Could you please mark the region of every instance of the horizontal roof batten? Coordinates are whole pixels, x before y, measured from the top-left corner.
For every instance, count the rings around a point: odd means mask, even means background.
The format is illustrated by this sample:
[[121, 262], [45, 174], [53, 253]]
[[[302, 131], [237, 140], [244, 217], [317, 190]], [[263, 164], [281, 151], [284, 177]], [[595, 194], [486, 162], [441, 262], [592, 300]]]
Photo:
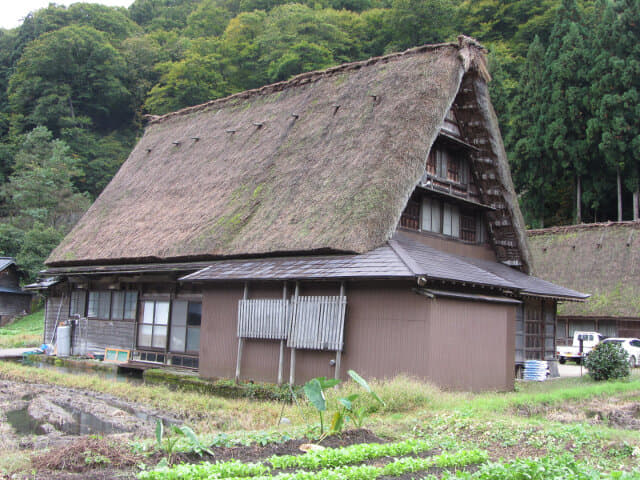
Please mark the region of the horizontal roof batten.
[[496, 208], [489, 205], [484, 204], [450, 193], [444, 191], [434, 187], [425, 185], [424, 183], [419, 183], [416, 188], [424, 192], [434, 193], [439, 196], [459, 203], [474, 207], [483, 209], [489, 211], [496, 211]]
[[479, 148], [452, 134], [443, 130], [441, 130], [438, 135], [438, 139], [441, 140], [449, 141], [467, 149], [478, 152]]
[[521, 294], [522, 296], [542, 298], [558, 300], [565, 301], [578, 302], [583, 303], [591, 296], [589, 295], [582, 297], [573, 297], [560, 295], [544, 294], [527, 291], [522, 291]]
[[248, 276], [234, 277], [204, 278], [192, 277], [190, 275], [177, 279], [181, 282], [190, 283], [214, 283], [235, 282], [258, 281], [307, 281], [328, 282], [346, 280], [370, 280], [374, 281], [393, 280], [413, 280], [417, 277], [408, 275], [406, 276], [357, 276], [353, 275], [342, 276], [338, 275], [334, 276], [284, 276], [262, 277], [250, 277]]
[[452, 291], [425, 288], [423, 289], [415, 289], [417, 294], [424, 292], [434, 296], [434, 297], [451, 298], [495, 303], [518, 304], [523, 303], [519, 300], [508, 297], [500, 297], [471, 293], [458, 292]]

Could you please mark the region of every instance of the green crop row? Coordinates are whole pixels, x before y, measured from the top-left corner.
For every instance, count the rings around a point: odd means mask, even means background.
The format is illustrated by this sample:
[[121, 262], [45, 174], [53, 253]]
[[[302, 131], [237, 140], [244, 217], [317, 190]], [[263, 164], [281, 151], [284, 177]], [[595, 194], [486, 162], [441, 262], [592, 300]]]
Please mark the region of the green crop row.
[[361, 461], [388, 456], [401, 456], [423, 452], [435, 448], [434, 441], [412, 439], [401, 442], [380, 444], [357, 444], [342, 448], [330, 448], [323, 450], [309, 452], [303, 455], [285, 455], [279, 456], [275, 455], [267, 460], [276, 469], [298, 468], [311, 469], [334, 467], [363, 462]]
[[185, 464], [147, 472], [142, 472], [137, 476], [141, 480], [172, 480], [195, 479], [232, 479], [239, 480], [251, 477], [255, 480], [366, 480], [373, 479], [386, 475], [395, 476], [408, 473], [425, 470], [434, 466], [443, 468], [458, 467], [486, 462], [489, 456], [485, 451], [477, 450], [463, 451], [455, 453], [444, 453], [440, 455], [428, 458], [407, 457], [398, 459], [381, 467], [367, 465], [345, 466], [310, 472], [302, 471], [291, 473], [283, 473], [273, 476], [269, 474], [270, 468], [263, 464], [245, 464], [236, 461], [228, 462], [211, 463], [205, 462], [194, 465]]
[[[577, 460], [569, 453], [558, 456], [548, 456], [532, 459], [518, 459], [507, 463], [493, 462], [484, 463], [475, 473], [465, 472], [445, 473], [440, 479], [445, 480], [540, 480], [556, 479], [569, 480], [640, 480], [640, 472], [622, 472], [618, 471], [606, 473], [599, 472], [591, 466]], [[435, 480], [439, 477], [429, 476], [422, 480]]]

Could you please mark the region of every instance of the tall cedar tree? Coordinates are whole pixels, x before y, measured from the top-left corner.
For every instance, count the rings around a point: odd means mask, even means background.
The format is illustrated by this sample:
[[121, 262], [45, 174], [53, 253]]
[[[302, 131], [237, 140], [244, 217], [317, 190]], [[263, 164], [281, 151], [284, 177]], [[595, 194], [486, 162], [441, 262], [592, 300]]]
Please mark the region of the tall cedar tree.
[[622, 207], [621, 176], [625, 178], [625, 186], [633, 192], [633, 220], [639, 220], [640, 174], [640, 3], [636, 0], [620, 0], [608, 4], [597, 29], [597, 56], [591, 77], [592, 81], [591, 96], [594, 113], [589, 122], [589, 134], [595, 141], [607, 164], [618, 173], [618, 221], [622, 220]]
[[545, 76], [543, 93], [547, 101], [546, 110], [543, 114], [544, 128], [544, 144], [554, 171], [554, 177], [565, 184], [559, 190], [571, 191], [568, 187], [575, 178], [575, 222], [582, 223], [582, 180], [584, 175], [592, 170], [589, 145], [586, 134], [587, 123], [589, 116], [588, 105], [590, 60], [592, 55], [584, 27], [581, 23], [581, 16], [575, 0], [563, 0], [556, 19], [545, 55]]
[[537, 35], [529, 48], [526, 61], [522, 68], [519, 83], [520, 87], [511, 105], [510, 117], [512, 122], [506, 144], [512, 146], [512, 164], [514, 180], [517, 191], [521, 193], [521, 202], [529, 225], [540, 228], [545, 227], [545, 209], [546, 201], [550, 197], [551, 181], [551, 170], [540, 139], [543, 135], [542, 109], [545, 102], [542, 93], [544, 80], [543, 75], [544, 47]]

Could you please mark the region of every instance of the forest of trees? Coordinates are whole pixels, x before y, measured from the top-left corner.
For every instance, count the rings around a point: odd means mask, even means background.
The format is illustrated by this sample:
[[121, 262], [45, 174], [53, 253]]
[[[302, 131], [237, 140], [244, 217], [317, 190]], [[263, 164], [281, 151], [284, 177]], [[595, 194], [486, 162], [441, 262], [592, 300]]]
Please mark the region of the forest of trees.
[[640, 158], [640, 3], [636, 0], [288, 0], [136, 0], [128, 9], [81, 3], [65, 7], [55, 5], [30, 13], [16, 29], [0, 31], [0, 252], [17, 258], [28, 280], [33, 278], [51, 249], [59, 242], [114, 175], [142, 132], [144, 115], [164, 113], [291, 77], [299, 73], [401, 50], [421, 44], [455, 40], [459, 32], [476, 37], [488, 48], [493, 79], [491, 89], [527, 226], [539, 227], [578, 222], [637, 219]]

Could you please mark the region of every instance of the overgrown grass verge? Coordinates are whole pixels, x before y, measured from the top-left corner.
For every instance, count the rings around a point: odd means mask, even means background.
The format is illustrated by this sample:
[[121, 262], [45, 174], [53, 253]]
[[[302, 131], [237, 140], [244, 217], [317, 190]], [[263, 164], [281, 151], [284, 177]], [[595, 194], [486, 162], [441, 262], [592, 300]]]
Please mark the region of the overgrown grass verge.
[[0, 327], [0, 348], [22, 348], [39, 346], [42, 342], [42, 337], [44, 325], [44, 310], [40, 310], [17, 320], [10, 324]]
[[[143, 375], [146, 383], [167, 386], [171, 388], [216, 395], [225, 398], [247, 398], [260, 400], [284, 401], [289, 402], [293, 401], [289, 385], [280, 386], [266, 383], [236, 383], [232, 380], [225, 379], [212, 381], [201, 378], [194, 374], [188, 374], [172, 372], [162, 369], [147, 369]], [[297, 395], [301, 394], [301, 387], [293, 387]]]
[[276, 425], [282, 406], [275, 402], [256, 402], [244, 399], [232, 400], [210, 395], [172, 390], [164, 386], [137, 385], [123, 382], [110, 382], [90, 374], [76, 374], [72, 375], [31, 367], [9, 362], [0, 362], [0, 378], [23, 382], [53, 384], [65, 387], [85, 389], [113, 395], [127, 401], [140, 403], [176, 416], [190, 423], [201, 433], [211, 433], [223, 430], [248, 429], [248, 430], [263, 429]]

